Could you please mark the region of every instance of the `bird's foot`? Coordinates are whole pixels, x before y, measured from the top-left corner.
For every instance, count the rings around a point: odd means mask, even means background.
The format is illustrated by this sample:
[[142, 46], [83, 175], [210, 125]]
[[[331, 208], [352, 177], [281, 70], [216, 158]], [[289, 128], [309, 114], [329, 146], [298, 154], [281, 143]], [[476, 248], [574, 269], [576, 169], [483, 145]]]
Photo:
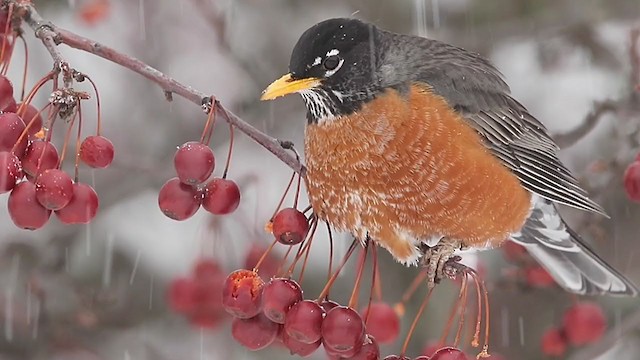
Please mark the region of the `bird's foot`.
[[429, 289], [431, 289], [444, 278], [455, 279], [460, 272], [460, 267], [458, 263], [461, 259], [459, 256], [454, 256], [454, 252], [460, 247], [460, 242], [446, 238], [443, 238], [436, 246], [430, 247], [424, 245], [422, 248], [423, 254], [421, 262], [421, 265], [427, 268], [427, 284]]

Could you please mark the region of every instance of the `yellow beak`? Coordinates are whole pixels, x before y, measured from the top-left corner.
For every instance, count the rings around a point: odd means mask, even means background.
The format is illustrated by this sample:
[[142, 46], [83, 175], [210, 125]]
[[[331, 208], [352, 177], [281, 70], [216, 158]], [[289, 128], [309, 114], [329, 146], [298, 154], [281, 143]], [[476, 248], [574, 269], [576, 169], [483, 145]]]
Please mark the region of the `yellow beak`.
[[315, 87], [320, 84], [320, 79], [316, 78], [308, 78], [296, 80], [292, 80], [291, 74], [287, 74], [272, 83], [264, 90], [260, 99], [263, 100], [272, 100], [276, 98]]

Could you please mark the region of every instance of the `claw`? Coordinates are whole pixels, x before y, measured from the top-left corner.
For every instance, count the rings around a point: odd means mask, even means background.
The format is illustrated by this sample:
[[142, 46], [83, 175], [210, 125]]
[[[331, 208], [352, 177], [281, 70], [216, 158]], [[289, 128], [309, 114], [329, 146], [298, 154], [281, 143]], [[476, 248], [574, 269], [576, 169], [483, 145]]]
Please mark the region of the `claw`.
[[455, 250], [460, 247], [460, 243], [456, 241], [447, 238], [443, 238], [437, 245], [432, 247], [424, 246], [422, 247], [423, 253], [421, 264], [427, 268], [427, 285], [430, 290], [444, 278], [455, 278], [458, 273], [458, 268], [452, 264], [459, 262], [461, 258], [458, 256], [454, 256]]

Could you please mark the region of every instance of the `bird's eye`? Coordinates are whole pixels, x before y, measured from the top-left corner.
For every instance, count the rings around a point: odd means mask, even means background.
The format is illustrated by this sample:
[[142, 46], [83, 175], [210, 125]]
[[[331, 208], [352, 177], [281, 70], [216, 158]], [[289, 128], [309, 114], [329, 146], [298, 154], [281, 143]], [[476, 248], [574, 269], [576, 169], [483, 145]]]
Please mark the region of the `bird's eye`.
[[326, 58], [323, 62], [323, 67], [327, 70], [329, 71], [334, 70], [339, 66], [340, 62], [340, 58], [336, 55], [331, 55]]

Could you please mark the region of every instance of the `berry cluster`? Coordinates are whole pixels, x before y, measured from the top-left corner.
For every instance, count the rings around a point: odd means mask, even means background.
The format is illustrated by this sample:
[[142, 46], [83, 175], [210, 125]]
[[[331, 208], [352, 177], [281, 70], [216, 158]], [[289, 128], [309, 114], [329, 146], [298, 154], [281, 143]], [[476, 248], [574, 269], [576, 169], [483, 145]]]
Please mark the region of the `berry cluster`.
[[569, 345], [578, 346], [583, 346], [598, 341], [603, 335], [607, 326], [607, 320], [603, 313], [602, 309], [598, 304], [590, 302], [579, 302], [570, 307], [564, 314], [561, 326], [547, 330], [543, 336], [541, 341], [543, 353], [550, 356], [563, 357]]
[[[41, 112], [27, 102], [16, 105], [13, 95], [13, 87], [9, 79], [0, 75], [0, 103], [7, 104], [0, 115], [0, 193], [10, 192], [8, 203], [8, 209], [11, 219], [17, 227], [34, 230], [45, 225], [53, 211], [63, 224], [84, 224], [90, 222], [96, 215], [99, 203], [97, 194], [91, 186], [78, 182], [77, 169], [78, 160], [93, 168], [107, 168], [111, 163], [114, 156], [113, 144], [106, 138], [99, 135], [86, 137], [77, 148], [75, 180], [61, 168], [68, 140], [67, 136], [61, 156], [51, 140], [52, 132], [50, 128], [55, 118], [50, 117], [46, 130], [43, 126]], [[73, 126], [73, 119], [69, 127]], [[33, 98], [33, 93], [28, 98]]]
[[555, 280], [551, 276], [551, 275], [530, 256], [526, 250], [526, 248], [512, 241], [505, 241], [501, 248], [506, 260], [516, 265], [517, 267], [508, 273], [509, 277], [514, 280], [519, 284], [529, 288], [547, 288], [556, 286]]
[[[234, 318], [232, 325], [232, 335], [242, 345], [252, 350], [260, 350], [274, 343], [277, 339], [294, 355], [305, 357], [311, 354], [322, 345], [331, 359], [380, 359], [380, 353], [377, 339], [369, 333], [363, 317], [356, 310], [327, 299], [319, 300], [303, 299], [303, 292], [297, 282], [289, 278], [273, 278], [266, 284], [255, 271], [245, 270], [237, 270], [230, 274], [224, 282], [222, 301], [224, 307]], [[386, 341], [394, 341], [399, 329], [399, 321], [394, 313], [396, 319], [391, 321], [396, 329], [381, 329], [380, 323], [375, 331], [383, 336]], [[380, 318], [384, 318], [387, 314], [375, 314]]]
[[224, 279], [224, 273], [218, 262], [213, 259], [200, 259], [195, 264], [189, 277], [177, 278], [171, 282], [168, 293], [168, 301], [171, 308], [176, 312], [186, 317], [189, 321], [193, 325], [205, 328], [211, 328], [217, 325], [225, 318], [226, 314], [222, 306], [221, 296]]
[[234, 212], [238, 207], [240, 200], [240, 191], [238, 185], [233, 181], [226, 178], [233, 146], [233, 128], [231, 127], [231, 134], [229, 152], [225, 168], [222, 177], [214, 177], [208, 181], [215, 168], [215, 157], [213, 152], [207, 144], [211, 139], [214, 121], [215, 108], [209, 109], [209, 115], [200, 141], [190, 141], [179, 146], [174, 156], [174, 165], [177, 176], [167, 181], [161, 188], [158, 199], [160, 209], [169, 218], [180, 221], [185, 220], [193, 216], [201, 206], [210, 213], [216, 215], [225, 215]]

